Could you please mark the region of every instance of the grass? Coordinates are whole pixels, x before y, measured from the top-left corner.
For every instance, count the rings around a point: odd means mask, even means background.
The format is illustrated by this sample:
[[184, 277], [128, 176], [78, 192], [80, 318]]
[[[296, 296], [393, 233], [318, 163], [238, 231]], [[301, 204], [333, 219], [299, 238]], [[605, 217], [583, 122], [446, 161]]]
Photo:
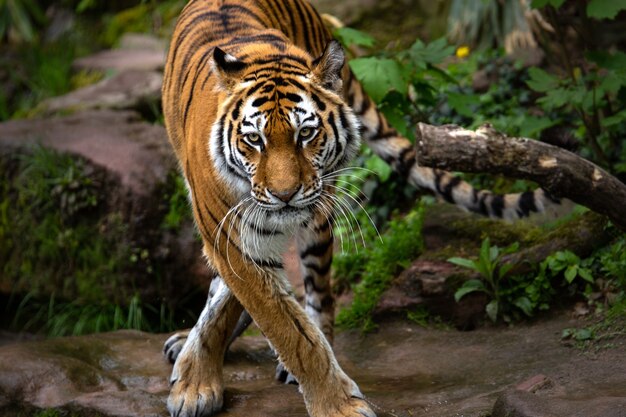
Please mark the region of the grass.
[[397, 273], [408, 266], [423, 250], [423, 242], [421, 232], [424, 207], [420, 206], [401, 220], [392, 220], [382, 237], [382, 241], [365, 248], [359, 253], [356, 248], [351, 252], [338, 255], [334, 264], [336, 277], [340, 280], [354, 282], [355, 278], [360, 276], [360, 282], [353, 285], [354, 299], [350, 307], [341, 311], [337, 317], [337, 324], [342, 327], [353, 328], [359, 328], [366, 332], [376, 327], [371, 316], [382, 294], [386, 290]]
[[[0, 312], [6, 324], [11, 323], [13, 329], [44, 333], [50, 336], [74, 335], [121, 329], [132, 329], [160, 332], [169, 331], [195, 321], [196, 315], [182, 308], [176, 309], [164, 292], [162, 277], [164, 267], [152, 247], [141, 247], [129, 233], [129, 226], [123, 216], [105, 200], [107, 182], [103, 174], [80, 159], [37, 146], [27, 153], [0, 159], [0, 169], [7, 174], [0, 182], [0, 286], [11, 289], [12, 293], [5, 311]], [[171, 190], [166, 193], [170, 211], [157, 221], [175, 228], [190, 215], [185, 188], [180, 178], [172, 176]], [[195, 294], [188, 294], [189, 300], [178, 300], [179, 305], [196, 305]]]

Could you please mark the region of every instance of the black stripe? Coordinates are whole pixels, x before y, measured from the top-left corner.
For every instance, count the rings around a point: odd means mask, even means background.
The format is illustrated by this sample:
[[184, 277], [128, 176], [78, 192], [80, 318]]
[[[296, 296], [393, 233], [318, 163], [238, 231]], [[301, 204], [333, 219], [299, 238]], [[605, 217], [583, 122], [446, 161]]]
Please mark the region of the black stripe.
[[317, 264], [311, 263], [310, 262], [304, 263], [304, 267], [308, 269], [310, 269], [316, 272], [319, 276], [326, 275], [329, 271], [331, 266], [331, 262], [330, 260], [328, 261], [322, 265], [318, 266]]
[[267, 97], [259, 97], [252, 102], [252, 106], [257, 108], [269, 101], [269, 98]]
[[[221, 5], [220, 11], [225, 10], [222, 13], [223, 16], [228, 17], [233, 16], [240, 17], [233, 14], [233, 11], [238, 12], [252, 18], [257, 22], [264, 26], [266, 26], [262, 19], [248, 8], [239, 5], [235, 5], [229, 4], [231, 5]], [[245, 19], [244, 22], [247, 23]]]
[[325, 222], [320, 225], [316, 226], [314, 229], [315, 232], [319, 233], [323, 231], [328, 230], [330, 223], [329, 222]]
[[322, 288], [316, 285], [314, 277], [311, 275], [306, 275], [304, 279], [305, 290], [307, 294], [314, 292], [317, 293], [321, 293], [326, 292], [327, 288], [327, 287]]
[[234, 120], [238, 119], [241, 105], [243, 104], [243, 100], [241, 99], [239, 99], [235, 104], [234, 108], [231, 114], [232, 119]]
[[302, 22], [301, 29], [302, 33], [303, 33], [306, 51], [312, 54], [314, 53], [311, 41], [309, 34], [309, 30], [312, 26], [310, 21], [307, 17], [302, 9], [299, 1], [294, 1], [296, 11], [300, 19], [301, 24]]
[[461, 183], [462, 183], [462, 179], [458, 177], [453, 177], [445, 186], [441, 191], [442, 194], [445, 200], [450, 203], [454, 203], [453, 192], [456, 187]]
[[[196, 70], [191, 86], [189, 90], [189, 95], [183, 114], [183, 130], [186, 130], [188, 112], [190, 108], [194, 95], [195, 86], [199, 75], [202, 70], [206, 65], [208, 61], [208, 55], [212, 52], [211, 48], [204, 53], [200, 59], [200, 64]], [[191, 70], [189, 70], [182, 84], [183, 89], [186, 82], [186, 78], [188, 74]]]
[[504, 208], [504, 197], [501, 195], [494, 195], [491, 204], [492, 211], [496, 217], [502, 217], [502, 213]]
[[312, 341], [306, 333], [304, 329], [298, 319], [299, 318], [293, 317], [293, 321], [297, 329], [302, 335], [309, 343], [310, 345], [314, 345], [313, 341]]
[[528, 191], [521, 194], [518, 205], [523, 217], [528, 217], [531, 212], [537, 212], [538, 210], [535, 203], [535, 198], [533, 192]]
[[300, 253], [300, 258], [304, 258], [310, 255], [320, 257], [324, 255], [327, 251], [329, 247], [332, 243], [332, 239], [330, 237], [328, 240], [317, 242], [312, 245], [307, 247], [304, 251]]
[[270, 260], [252, 258], [250, 259], [257, 265], [262, 268], [281, 269], [284, 267], [282, 262], [269, 259]]
[[317, 106], [320, 111], [324, 111], [326, 108], [326, 104], [321, 100], [317, 94], [313, 93], [311, 93], [311, 97]]
[[316, 305], [312, 302], [309, 300], [307, 300], [306, 303], [306, 305], [312, 308], [319, 314], [323, 313], [322, 312], [322, 308]]

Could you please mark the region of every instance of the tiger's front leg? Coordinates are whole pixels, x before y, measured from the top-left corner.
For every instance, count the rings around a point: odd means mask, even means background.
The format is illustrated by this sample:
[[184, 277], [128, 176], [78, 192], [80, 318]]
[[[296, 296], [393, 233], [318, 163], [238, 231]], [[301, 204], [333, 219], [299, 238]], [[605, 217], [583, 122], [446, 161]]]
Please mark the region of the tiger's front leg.
[[[306, 228], [302, 228], [297, 235], [297, 244], [300, 260], [300, 267], [305, 289], [305, 312], [324, 334], [328, 342], [332, 347], [334, 335], [334, 315], [335, 304], [331, 284], [331, 267], [333, 255], [333, 236], [330, 221], [319, 212], [316, 218]], [[280, 381], [286, 383], [297, 383], [296, 379], [280, 363], [277, 367], [276, 378]]]
[[170, 380], [171, 390], [167, 402], [167, 407], [172, 417], [186, 417], [211, 415], [220, 410], [223, 404], [223, 379], [222, 374], [224, 354], [231, 336], [232, 331], [242, 311], [242, 307], [229, 289], [220, 279], [216, 277], [220, 281], [217, 290], [209, 298], [196, 324], [189, 333], [180, 351], [176, 357]]
[[365, 401], [357, 385], [346, 375], [337, 362], [330, 345], [325, 336], [291, 294], [281, 266], [275, 262], [270, 266], [253, 265], [242, 255], [237, 246], [228, 243], [229, 248], [219, 254], [214, 253], [212, 261], [228, 286], [249, 313], [272, 344], [279, 355], [279, 359], [298, 380], [309, 414], [314, 417], [375, 417], [374, 413]]

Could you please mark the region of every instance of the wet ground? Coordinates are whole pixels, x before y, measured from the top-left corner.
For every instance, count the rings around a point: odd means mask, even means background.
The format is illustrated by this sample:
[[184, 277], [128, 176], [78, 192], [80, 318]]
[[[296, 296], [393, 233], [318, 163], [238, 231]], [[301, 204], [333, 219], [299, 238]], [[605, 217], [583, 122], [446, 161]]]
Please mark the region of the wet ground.
[[[562, 329], [582, 324], [562, 313], [533, 323], [509, 327], [485, 328], [470, 332], [421, 328], [417, 325], [398, 320], [383, 322], [376, 332], [364, 335], [356, 331], [341, 332], [337, 335], [335, 349], [340, 362], [349, 375], [355, 379], [380, 416], [476, 417], [489, 415], [498, 397], [506, 391], [531, 396], [524, 401], [533, 404], [540, 400], [549, 404], [606, 404], [610, 411], [599, 414], [576, 414], [582, 416], [626, 416], [626, 352], [624, 340], [614, 340], [609, 348], [587, 351], [564, 344], [560, 337]], [[161, 345], [167, 336], [125, 331], [99, 335], [5, 344], [0, 349], [0, 416], [18, 415], [15, 403], [43, 408], [54, 407], [76, 410], [83, 416], [166, 416], [167, 379], [170, 367], [161, 356]], [[307, 415], [296, 386], [279, 384], [273, 380], [275, 361], [261, 336], [244, 336], [233, 345], [225, 367], [226, 397], [224, 415], [247, 417], [252, 416], [303, 417]], [[553, 412], [535, 415], [572, 416]], [[524, 391], [509, 391], [517, 387]]]

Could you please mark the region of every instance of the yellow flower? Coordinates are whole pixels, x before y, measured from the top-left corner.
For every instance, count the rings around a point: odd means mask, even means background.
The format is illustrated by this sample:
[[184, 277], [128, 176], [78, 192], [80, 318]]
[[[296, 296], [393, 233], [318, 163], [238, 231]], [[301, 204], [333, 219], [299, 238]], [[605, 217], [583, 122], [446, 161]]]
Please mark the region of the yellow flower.
[[467, 46], [460, 46], [456, 51], [456, 56], [461, 59], [467, 57], [470, 53], [470, 48]]

